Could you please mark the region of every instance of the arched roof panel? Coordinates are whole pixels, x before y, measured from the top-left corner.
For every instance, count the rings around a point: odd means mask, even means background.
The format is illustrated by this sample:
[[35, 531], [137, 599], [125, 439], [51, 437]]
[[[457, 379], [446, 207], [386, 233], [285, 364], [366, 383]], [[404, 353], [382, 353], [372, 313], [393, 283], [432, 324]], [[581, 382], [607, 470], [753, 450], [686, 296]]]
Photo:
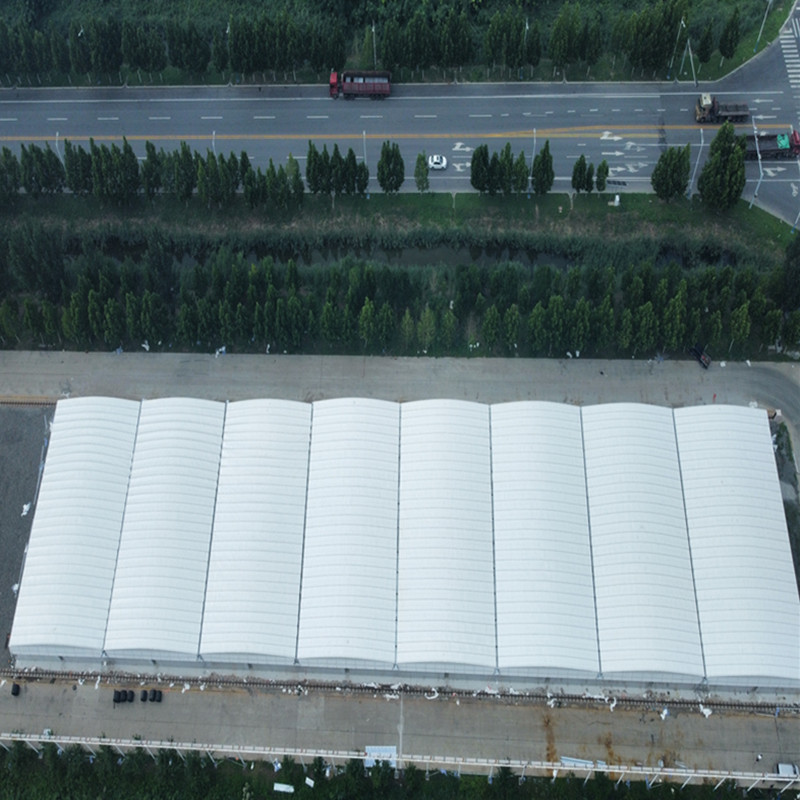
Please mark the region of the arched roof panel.
[[582, 413], [590, 522], [595, 578], [601, 666], [604, 675], [658, 672], [699, 680], [703, 675], [702, 656], [674, 424], [670, 408], [628, 403], [584, 407]]
[[767, 415], [763, 410], [729, 406], [702, 406], [675, 410], [675, 416], [708, 680], [771, 678], [786, 682], [800, 682], [800, 605]]
[[206, 660], [293, 663], [295, 658], [309, 450], [311, 405], [283, 400], [250, 400], [230, 403], [226, 413], [200, 651]]
[[498, 653], [499, 672], [531, 669], [576, 672], [595, 677], [599, 669], [580, 408], [563, 404], [536, 402], [518, 402], [491, 406], [492, 476], [494, 507]]
[[437, 668], [450, 665], [487, 671], [496, 668], [489, 420], [489, 406], [461, 401], [433, 400], [404, 404], [401, 409], [400, 522], [398, 592], [398, 666], [402, 668]]
[[396, 403], [367, 399], [336, 399], [314, 403], [298, 643], [299, 663], [329, 663], [393, 666], [395, 653], [399, 407]]
[[108, 622], [105, 649], [110, 657], [195, 659], [198, 652], [225, 408], [225, 404], [195, 399], [172, 398], [143, 401]]
[[139, 410], [138, 402], [108, 398], [91, 397], [62, 400], [57, 405], [29, 541], [9, 648], [16, 655], [44, 654], [73, 655], [99, 658], [102, 648], [129, 478]]

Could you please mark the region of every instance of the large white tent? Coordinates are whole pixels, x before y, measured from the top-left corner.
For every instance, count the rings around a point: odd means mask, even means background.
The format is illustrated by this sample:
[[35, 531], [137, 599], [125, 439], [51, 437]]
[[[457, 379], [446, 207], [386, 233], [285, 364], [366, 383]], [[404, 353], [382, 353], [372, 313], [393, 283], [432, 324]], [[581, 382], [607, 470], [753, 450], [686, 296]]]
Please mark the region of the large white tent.
[[176, 671], [187, 664], [233, 670], [297, 665], [307, 671], [366, 669], [382, 675], [496, 675], [510, 679], [601, 679], [626, 682], [800, 687], [800, 605], [766, 413], [757, 409], [717, 406], [677, 410], [633, 403], [585, 407], [529, 402], [494, 405], [448, 400], [397, 403], [355, 398], [306, 403], [266, 400], [226, 403], [181, 399], [129, 401], [87, 397], [58, 404], [30, 540], [9, 649], [26, 664], [66, 659]]

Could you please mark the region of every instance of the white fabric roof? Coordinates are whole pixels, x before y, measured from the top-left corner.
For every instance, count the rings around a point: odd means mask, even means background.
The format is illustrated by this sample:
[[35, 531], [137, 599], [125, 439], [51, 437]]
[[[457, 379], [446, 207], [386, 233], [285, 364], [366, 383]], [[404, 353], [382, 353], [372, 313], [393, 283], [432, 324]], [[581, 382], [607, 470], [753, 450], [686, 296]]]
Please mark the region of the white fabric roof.
[[186, 399], [130, 401], [89, 398], [58, 403], [9, 647], [16, 656], [99, 658], [194, 662], [199, 653], [211, 664], [288, 664], [298, 660], [302, 667], [342, 666], [556, 677], [603, 675], [611, 680], [696, 681], [706, 675], [711, 684], [800, 685], [800, 606], [768, 425], [763, 411], [717, 406], [676, 410], [633, 404], [583, 408], [534, 402], [495, 406], [443, 399], [401, 405], [368, 399], [323, 401], [310, 405], [280, 401], [248, 401], [229, 405]]
[[766, 677], [800, 682], [800, 607], [782, 501], [767, 418], [764, 411], [726, 405], [676, 409], [675, 416], [680, 445], [680, 456], [708, 681], [741, 678], [755, 680]]
[[200, 652], [205, 659], [290, 662], [295, 660], [311, 416], [310, 404], [278, 400], [249, 400], [229, 404], [226, 414]]
[[105, 649], [108, 655], [156, 659], [160, 658], [195, 659], [198, 652], [210, 541], [217, 484], [225, 404], [193, 399], [174, 398], [142, 401], [140, 417], [116, 573], [109, 612]]
[[617, 673], [662, 673], [703, 678], [703, 669], [698, 622], [672, 412], [667, 408], [637, 404], [611, 404], [583, 408], [582, 415], [602, 673], [607, 676]]
[[453, 400], [432, 400], [403, 404], [401, 411], [400, 508], [397, 662], [399, 667], [451, 665], [492, 671], [496, 666], [489, 420], [489, 406]]
[[29, 542], [10, 642], [11, 651], [20, 655], [42, 654], [79, 655], [98, 658], [102, 650], [139, 409], [137, 402], [105, 398], [82, 398], [58, 402]]
[[491, 418], [497, 600], [498, 657], [500, 672], [525, 670], [534, 667], [543, 672], [574, 670], [595, 677], [599, 669], [580, 408], [556, 403], [522, 402], [491, 406]]
[[371, 399], [339, 399], [314, 403], [298, 645], [298, 659], [302, 665], [314, 660], [325, 664], [341, 658], [354, 663], [376, 663], [390, 669], [395, 659], [399, 405]]

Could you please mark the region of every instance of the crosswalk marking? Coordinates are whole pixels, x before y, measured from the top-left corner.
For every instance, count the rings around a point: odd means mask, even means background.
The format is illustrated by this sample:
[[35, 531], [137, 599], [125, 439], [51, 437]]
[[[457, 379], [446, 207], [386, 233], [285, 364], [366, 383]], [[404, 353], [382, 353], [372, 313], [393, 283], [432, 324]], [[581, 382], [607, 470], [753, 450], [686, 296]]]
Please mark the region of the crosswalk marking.
[[800, 52], [798, 49], [798, 39], [800, 39], [800, 22], [797, 17], [793, 16], [791, 20], [791, 26], [783, 30], [780, 35], [780, 43], [790, 85], [794, 89], [800, 89]]

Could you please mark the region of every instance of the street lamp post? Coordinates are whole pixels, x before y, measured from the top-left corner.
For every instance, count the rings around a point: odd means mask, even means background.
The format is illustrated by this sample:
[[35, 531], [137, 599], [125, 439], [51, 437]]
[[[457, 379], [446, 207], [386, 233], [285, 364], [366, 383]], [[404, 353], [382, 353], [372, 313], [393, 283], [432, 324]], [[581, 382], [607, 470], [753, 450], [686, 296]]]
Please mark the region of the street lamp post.
[[682, 29], [686, 27], [683, 17], [681, 17], [680, 23], [678, 29], [672, 55], [669, 66], [668, 71], [667, 80], [669, 80], [671, 75], [675, 57], [677, 51], [677, 47]]
[[757, 51], [760, 40], [770, 8], [771, 8], [772, 0], [768, 0], [766, 10], [765, 8], [765, 13], [759, 32], [756, 43], [754, 47], [754, 53]]
[[375, 24], [373, 21], [372, 26], [373, 50], [374, 69], [377, 69], [377, 64], [376, 43], [375, 28]]

